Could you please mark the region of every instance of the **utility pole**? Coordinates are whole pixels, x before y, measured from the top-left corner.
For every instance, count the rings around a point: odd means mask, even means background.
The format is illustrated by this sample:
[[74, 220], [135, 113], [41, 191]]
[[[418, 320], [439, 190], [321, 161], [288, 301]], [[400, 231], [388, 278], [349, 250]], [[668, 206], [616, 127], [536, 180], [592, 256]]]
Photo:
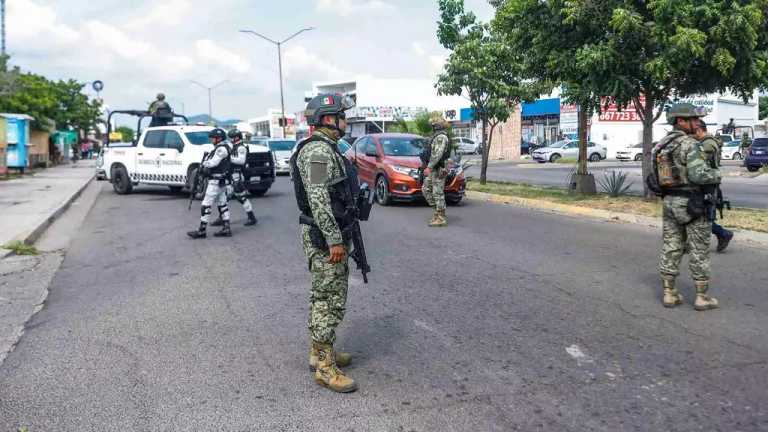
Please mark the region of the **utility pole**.
[[213, 122], [212, 109], [212, 90], [224, 84], [230, 80], [226, 79], [212, 86], [207, 86], [199, 82], [192, 80], [190, 82], [199, 86], [207, 90], [208, 98], [208, 106], [209, 122]]
[[281, 109], [281, 116], [280, 123], [282, 127], [283, 134], [283, 138], [286, 138], [286, 130], [287, 120], [285, 116], [284, 93], [283, 87], [282, 64], [282, 58], [281, 51], [282, 45], [302, 33], [306, 31], [314, 30], [314, 27], [309, 27], [300, 30], [282, 41], [276, 41], [252, 30], [239, 30], [243, 33], [248, 33], [259, 37], [277, 46], [278, 53], [279, 75]]
[[6, 15], [5, 0], [0, 0], [0, 27], [1, 25], [0, 34], [1, 43], [0, 50], [0, 55], [5, 56], [6, 54]]

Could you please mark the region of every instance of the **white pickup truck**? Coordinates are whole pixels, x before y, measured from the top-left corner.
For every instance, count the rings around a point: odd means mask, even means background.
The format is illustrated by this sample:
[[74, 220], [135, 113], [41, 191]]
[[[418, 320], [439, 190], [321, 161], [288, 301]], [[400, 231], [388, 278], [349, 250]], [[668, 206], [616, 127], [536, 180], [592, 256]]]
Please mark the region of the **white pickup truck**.
[[[173, 125], [169, 126], [150, 127], [144, 130], [137, 141], [128, 145], [121, 143], [106, 146], [97, 160], [97, 178], [112, 183], [115, 193], [128, 195], [137, 184], [158, 185], [167, 186], [173, 191], [189, 190], [192, 184], [204, 154], [213, 150], [213, 144], [209, 142], [208, 134], [212, 127], [206, 126]], [[273, 154], [267, 146], [248, 144], [249, 151], [245, 172], [249, 192], [257, 197], [263, 195], [270, 189], [275, 177], [275, 163]]]

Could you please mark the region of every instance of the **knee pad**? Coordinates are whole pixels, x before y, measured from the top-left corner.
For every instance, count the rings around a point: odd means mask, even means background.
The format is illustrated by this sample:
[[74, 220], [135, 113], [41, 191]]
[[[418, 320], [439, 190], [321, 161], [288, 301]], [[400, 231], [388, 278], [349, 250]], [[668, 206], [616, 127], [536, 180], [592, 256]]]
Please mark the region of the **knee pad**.
[[209, 206], [201, 206], [201, 216], [206, 216], [211, 214], [212, 210], [213, 209]]

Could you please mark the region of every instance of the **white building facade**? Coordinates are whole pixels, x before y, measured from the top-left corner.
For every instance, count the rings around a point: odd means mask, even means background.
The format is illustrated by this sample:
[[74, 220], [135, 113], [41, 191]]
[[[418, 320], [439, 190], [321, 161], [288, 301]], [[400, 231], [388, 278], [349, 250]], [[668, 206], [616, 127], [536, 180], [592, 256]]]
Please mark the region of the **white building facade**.
[[387, 128], [400, 119], [407, 121], [414, 120], [419, 114], [430, 111], [439, 111], [450, 121], [471, 130], [470, 125], [463, 125], [460, 116], [461, 110], [470, 104], [467, 100], [459, 96], [439, 96], [432, 80], [419, 79], [382, 79], [360, 76], [353, 79], [313, 84], [312, 96], [323, 93], [344, 94], [352, 97], [356, 103], [356, 107], [346, 113], [349, 126], [348, 134], [354, 138], [371, 133], [387, 132]]

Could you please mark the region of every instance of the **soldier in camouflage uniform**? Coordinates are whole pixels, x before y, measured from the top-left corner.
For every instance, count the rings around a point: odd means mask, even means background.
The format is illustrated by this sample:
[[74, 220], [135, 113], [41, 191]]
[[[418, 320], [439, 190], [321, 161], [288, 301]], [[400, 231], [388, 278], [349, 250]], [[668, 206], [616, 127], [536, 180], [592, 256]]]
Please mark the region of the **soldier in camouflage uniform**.
[[[709, 162], [712, 167], [720, 167], [722, 143], [716, 138], [707, 132], [707, 127], [704, 121], [700, 120], [694, 128], [694, 138], [698, 140], [701, 144], [702, 149], [707, 155], [712, 155], [712, 159]], [[716, 248], [716, 252], [723, 252], [728, 246], [734, 235], [733, 232], [724, 228], [715, 222], [716, 216], [716, 208], [711, 207], [712, 232], [716, 237], [718, 241]]]
[[[357, 389], [357, 384], [338, 367], [350, 364], [351, 355], [334, 350], [337, 327], [344, 318], [349, 276], [348, 255], [350, 248], [349, 239], [345, 238], [339, 215], [347, 204], [339, 202], [338, 186], [345, 186], [348, 179], [344, 159], [337, 146], [338, 140], [344, 135], [346, 127], [345, 111], [353, 106], [353, 101], [338, 95], [319, 95], [308, 102], [306, 114], [309, 125], [315, 127], [313, 134], [298, 144], [295, 152], [291, 159], [291, 169], [298, 204], [302, 214], [301, 234], [304, 251], [307, 257], [312, 281], [308, 326], [312, 342], [309, 359], [311, 369], [315, 371], [314, 379], [318, 384], [338, 392], [350, 392]], [[308, 219], [312, 220], [311, 224], [304, 221]]]
[[679, 273], [679, 268], [682, 257], [686, 250], [690, 252], [689, 268], [696, 287], [697, 294], [694, 307], [697, 311], [718, 308], [718, 301], [707, 294], [710, 280], [710, 241], [712, 225], [703, 195], [721, 181], [721, 172], [709, 164], [712, 154], [706, 153], [699, 142], [689, 135], [693, 132], [693, 125], [704, 115], [691, 104], [674, 104], [667, 114], [669, 123], [675, 128], [655, 146], [653, 151], [654, 157], [663, 151], [667, 151], [670, 158], [671, 170], [674, 186], [665, 186], [662, 180], [663, 210], [663, 244], [661, 250], [659, 268], [664, 290], [663, 305], [667, 307], [673, 307], [683, 303], [683, 299], [675, 286], [675, 280]]
[[430, 207], [434, 209], [433, 216], [428, 225], [432, 227], [447, 226], [445, 192], [445, 183], [448, 172], [446, 166], [446, 162], [450, 156], [451, 150], [451, 141], [446, 132], [449, 126], [448, 122], [440, 115], [430, 117], [430, 124], [435, 132], [428, 143], [428, 147], [422, 155], [422, 169], [429, 169], [429, 174], [425, 177], [422, 187], [422, 193]]

